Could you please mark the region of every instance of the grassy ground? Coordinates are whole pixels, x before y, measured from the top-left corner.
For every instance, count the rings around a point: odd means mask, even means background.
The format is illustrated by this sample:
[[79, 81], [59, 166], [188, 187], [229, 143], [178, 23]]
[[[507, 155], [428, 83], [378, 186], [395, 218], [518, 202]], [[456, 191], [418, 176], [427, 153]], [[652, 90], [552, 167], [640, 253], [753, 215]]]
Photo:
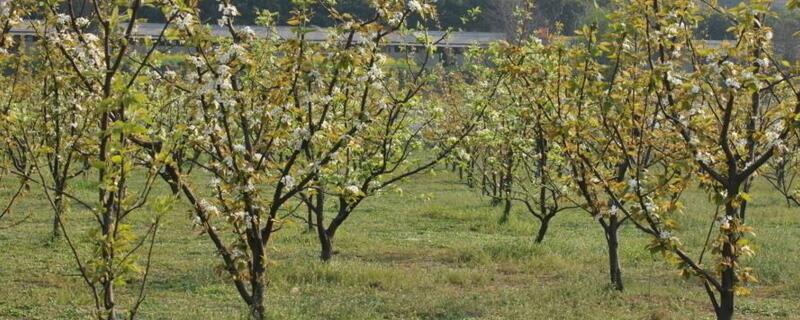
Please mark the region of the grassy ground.
[[[608, 290], [605, 245], [599, 225], [580, 212], [567, 212], [555, 220], [542, 246], [531, 243], [537, 225], [533, 219], [517, 211], [507, 225], [497, 225], [500, 208], [489, 207], [488, 202], [455, 181], [452, 175], [442, 172], [418, 177], [403, 185], [404, 194], [391, 193], [367, 202], [337, 234], [336, 246], [340, 253], [328, 265], [318, 262], [316, 238], [299, 223], [283, 230], [271, 248], [269, 311], [274, 319], [711, 319], [711, 309], [699, 282], [680, 279], [674, 269], [643, 249], [647, 241], [630, 226], [623, 229], [621, 251], [626, 289], [622, 294]], [[78, 275], [64, 242], [49, 242], [50, 210], [34, 196], [27, 198], [0, 228], [30, 212], [30, 219], [12, 229], [0, 229], [0, 319], [85, 319], [92, 301]], [[187, 211], [181, 208], [165, 219], [155, 251], [148, 296], [140, 312], [143, 319], [243, 319], [244, 308], [233, 288], [213, 272], [218, 262], [208, 238], [192, 233]], [[789, 209], [763, 185], [758, 185], [749, 219], [756, 228], [757, 256], [745, 262], [757, 270], [761, 281], [753, 287], [752, 296], [738, 300], [739, 319], [800, 319], [800, 209]], [[687, 214], [681, 218], [685, 228], [680, 235], [696, 255], [712, 208], [707, 206], [702, 193], [687, 194]], [[87, 218], [74, 213], [68, 220], [73, 238], [85, 241]], [[149, 218], [147, 211], [138, 213], [136, 223], [143, 232]], [[119, 293], [130, 299], [135, 282]], [[90, 183], [74, 188], [90, 196]], [[8, 197], [11, 187], [0, 189], [0, 196]]]

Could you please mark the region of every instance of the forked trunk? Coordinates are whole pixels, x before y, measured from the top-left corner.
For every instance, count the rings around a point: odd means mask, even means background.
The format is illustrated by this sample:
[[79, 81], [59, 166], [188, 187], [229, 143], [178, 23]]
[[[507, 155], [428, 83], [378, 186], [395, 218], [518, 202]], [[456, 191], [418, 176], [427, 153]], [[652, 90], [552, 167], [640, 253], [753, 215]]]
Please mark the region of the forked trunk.
[[541, 223], [537, 233], [537, 235], [535, 239], [535, 243], [541, 243], [545, 237], [546, 234], [549, 227], [550, 220], [552, 219], [552, 216], [545, 216], [545, 218], [541, 219]]
[[324, 196], [320, 192], [317, 196], [316, 202], [318, 203], [314, 207], [316, 218], [317, 232], [320, 245], [320, 259], [325, 262], [330, 261], [335, 253], [333, 246], [334, 238], [337, 230], [348, 217], [351, 211], [346, 200], [343, 198], [339, 198], [339, 205], [337, 214], [326, 228], [324, 222], [324, 206], [319, 204], [324, 203]]
[[325, 262], [329, 261], [333, 257], [333, 253], [332, 238], [327, 235], [327, 232], [323, 232], [319, 236], [320, 243], [321, 247], [321, 251], [320, 256], [321, 260]]

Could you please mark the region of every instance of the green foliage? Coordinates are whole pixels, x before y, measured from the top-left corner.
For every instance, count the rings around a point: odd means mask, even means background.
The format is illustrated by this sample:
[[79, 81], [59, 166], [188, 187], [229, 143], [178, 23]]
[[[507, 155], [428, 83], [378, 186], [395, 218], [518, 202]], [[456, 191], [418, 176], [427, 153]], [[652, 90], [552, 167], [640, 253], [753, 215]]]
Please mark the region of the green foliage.
[[[474, 303], [479, 293], [455, 303], [430, 298], [494, 283], [504, 286], [546, 278], [555, 267], [580, 274], [556, 276], [577, 282], [578, 292], [559, 283], [552, 301], [585, 301], [589, 296], [617, 305], [626, 293], [608, 293], [585, 273], [597, 264], [597, 255], [564, 253], [580, 245], [606, 248], [612, 289], [623, 290], [620, 257], [632, 259], [639, 275], [649, 280], [672, 274], [648, 264], [646, 251], [660, 256], [690, 282], [669, 285], [675, 291], [701, 283], [719, 320], [732, 319], [738, 296], [750, 295], [762, 282], [784, 284], [790, 282], [761, 260], [790, 265], [754, 235], [756, 230], [779, 230], [765, 243], [781, 250], [796, 236], [793, 231], [760, 223], [775, 218], [760, 209], [772, 195], [759, 186], [763, 175], [788, 205], [797, 204], [797, 124], [800, 117], [799, 65], [778, 59], [776, 35], [794, 32], [774, 24], [793, 12], [774, 13], [769, 0], [716, 4], [689, 0], [586, 3], [579, 1], [449, 1], [409, 0], [271, 2], [266, 9], [249, 10], [255, 2], [121, 1], [88, 3], [93, 15], [74, 15], [74, 2], [0, 2], [0, 184], [7, 206], [0, 214], [3, 224], [17, 206], [35, 208], [8, 225], [14, 228], [50, 208], [53, 245], [61, 268], [68, 261], [90, 300], [79, 302], [86, 314], [98, 319], [136, 318], [150, 285], [210, 286], [197, 291], [222, 296], [233, 291], [240, 298], [242, 316], [261, 320], [283, 312], [305, 315], [303, 303], [281, 305], [307, 290], [315, 297], [316, 284], [365, 288], [353, 292], [372, 295], [363, 303], [374, 305], [382, 292], [417, 290], [415, 309], [363, 309], [352, 317], [446, 318], [531, 316]], [[194, 230], [209, 246], [205, 252], [181, 251], [176, 256], [195, 254], [206, 275], [229, 285], [230, 292], [207, 282], [155, 280], [152, 270], [159, 227], [181, 210], [191, 213], [181, 228]], [[458, 21], [476, 26], [487, 21], [502, 22], [510, 40], [464, 50], [463, 63], [442, 68], [428, 64], [434, 56], [455, 50], [435, 45], [448, 40], [427, 29], [453, 27]], [[435, 167], [446, 160], [465, 182], [504, 207], [500, 225], [482, 216], [487, 208], [473, 203], [451, 182], [440, 202], [433, 186], [397, 185], [414, 176], [419, 182], [443, 175]], [[325, 262], [333, 257], [333, 237], [344, 222], [356, 217], [358, 229], [345, 242], [354, 253], [320, 266], [298, 256], [310, 242], [297, 225], [301, 220], [318, 240]], [[516, 216], [518, 205], [539, 221], [538, 243], [557, 212], [580, 212], [603, 235], [589, 235], [577, 214], [558, 224], [553, 248], [519, 240], [534, 233], [532, 225]], [[432, 263], [440, 273], [413, 279], [380, 269], [382, 259]], [[154, 39], [137, 39], [132, 31], [155, 12], [165, 17], [162, 34]], [[39, 40], [21, 48], [6, 34], [25, 17]], [[262, 37], [239, 23], [255, 21], [269, 31], [282, 24], [292, 25], [290, 38]], [[722, 31], [733, 41], [711, 43], [697, 39], [698, 35]], [[396, 35], [418, 42], [392, 53], [387, 50]], [[317, 25], [328, 26], [326, 39], [308, 39]], [[209, 10], [228, 34], [206, 27]], [[515, 302], [512, 295], [488, 288], [488, 297]], [[381, 231], [390, 234], [377, 249], [369, 237]], [[165, 41], [178, 41], [185, 51], [170, 53]], [[22, 306], [8, 309], [9, 316], [29, 316]], [[405, 204], [415, 209], [407, 216], [394, 214]], [[417, 243], [434, 244], [421, 254]], [[333, 219], [325, 212], [336, 207]]]

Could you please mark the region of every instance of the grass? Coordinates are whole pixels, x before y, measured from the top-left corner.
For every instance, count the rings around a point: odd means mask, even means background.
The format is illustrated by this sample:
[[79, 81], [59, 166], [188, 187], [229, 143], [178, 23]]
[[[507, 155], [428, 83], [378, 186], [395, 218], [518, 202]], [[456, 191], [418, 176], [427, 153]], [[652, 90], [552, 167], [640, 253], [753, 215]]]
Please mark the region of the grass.
[[[508, 224], [497, 224], [501, 209], [489, 206], [487, 201], [457, 182], [450, 173], [441, 172], [414, 178], [401, 186], [405, 193], [389, 193], [366, 202], [337, 233], [336, 248], [340, 252], [331, 263], [319, 263], [316, 239], [300, 222], [280, 231], [270, 250], [268, 309], [274, 319], [711, 319], [712, 311], [702, 288], [696, 280], [682, 280], [675, 269], [643, 249], [648, 240], [628, 225], [621, 232], [621, 253], [626, 290], [621, 293], [608, 290], [605, 244], [600, 227], [583, 212], [567, 212], [556, 218], [543, 245], [533, 244], [537, 223], [517, 208]], [[49, 240], [50, 211], [35, 193], [17, 205], [16, 210], [0, 224], [2, 228], [30, 213], [29, 219], [11, 229], [0, 229], [0, 319], [86, 319], [93, 305], [64, 242]], [[140, 312], [142, 319], [243, 319], [245, 310], [233, 287], [214, 272], [219, 261], [208, 239], [191, 231], [189, 214], [184, 206], [165, 218], [154, 253], [147, 298]], [[738, 319], [800, 319], [800, 209], [787, 209], [783, 201], [762, 184], [757, 184], [749, 218], [758, 235], [753, 239], [758, 254], [744, 263], [758, 271], [760, 282], [752, 287], [753, 295], [738, 299]], [[687, 193], [686, 214], [680, 217], [684, 229], [678, 234], [696, 257], [713, 209], [705, 201], [704, 193]], [[73, 239], [86, 241], [89, 219], [78, 211], [66, 218]], [[138, 283], [133, 282], [119, 292], [123, 305], [129, 305]], [[151, 215], [145, 209], [134, 218], [138, 231], [143, 233]], [[91, 197], [91, 183], [78, 184], [73, 191]], [[11, 186], [0, 188], [0, 198], [9, 196]]]

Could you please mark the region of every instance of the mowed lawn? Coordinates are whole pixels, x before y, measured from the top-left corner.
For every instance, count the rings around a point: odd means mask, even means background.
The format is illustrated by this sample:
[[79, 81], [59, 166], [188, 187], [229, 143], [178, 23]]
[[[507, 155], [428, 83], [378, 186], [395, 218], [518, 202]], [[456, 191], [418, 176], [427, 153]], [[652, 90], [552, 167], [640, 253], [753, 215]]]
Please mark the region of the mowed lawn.
[[[607, 284], [606, 244], [599, 226], [583, 212], [567, 212], [556, 218], [543, 244], [532, 243], [538, 222], [517, 207], [509, 224], [497, 224], [501, 209], [462, 184], [450, 172], [440, 171], [416, 177], [401, 185], [403, 191], [392, 191], [367, 201], [338, 232], [335, 245], [339, 253], [329, 264], [319, 262], [315, 234], [306, 232], [302, 222], [289, 225], [280, 231], [270, 250], [268, 310], [273, 319], [712, 319], [712, 313], [706, 294], [697, 280], [680, 278], [676, 269], [645, 249], [648, 240], [630, 225], [621, 234], [621, 253], [626, 290], [622, 293], [610, 291]], [[93, 304], [65, 243], [50, 240], [51, 212], [35, 189], [0, 225], [0, 315], [0, 319], [86, 319]], [[141, 319], [243, 319], [246, 311], [233, 287], [215, 272], [220, 260], [208, 239], [192, 231], [190, 215], [184, 206], [165, 217], [155, 246], [147, 298], [140, 312]], [[738, 319], [800, 319], [800, 208], [790, 208], [763, 183], [758, 183], [748, 220], [755, 228], [754, 246], [758, 255], [743, 263], [756, 269], [760, 282], [752, 286], [752, 295], [738, 299]], [[714, 211], [700, 191], [686, 194], [686, 213], [679, 218], [684, 228], [678, 234], [696, 257]], [[82, 255], [88, 255], [88, 215], [75, 210], [67, 219], [71, 237], [82, 244]], [[135, 280], [118, 292], [122, 306], [128, 306], [139, 284]], [[152, 215], [145, 210], [137, 212], [133, 222], [141, 235]], [[91, 182], [74, 185], [73, 192], [92, 197]], [[13, 191], [11, 185], [2, 187], [0, 194], [5, 200]], [[5, 228], [29, 213], [31, 218], [12, 228]]]

